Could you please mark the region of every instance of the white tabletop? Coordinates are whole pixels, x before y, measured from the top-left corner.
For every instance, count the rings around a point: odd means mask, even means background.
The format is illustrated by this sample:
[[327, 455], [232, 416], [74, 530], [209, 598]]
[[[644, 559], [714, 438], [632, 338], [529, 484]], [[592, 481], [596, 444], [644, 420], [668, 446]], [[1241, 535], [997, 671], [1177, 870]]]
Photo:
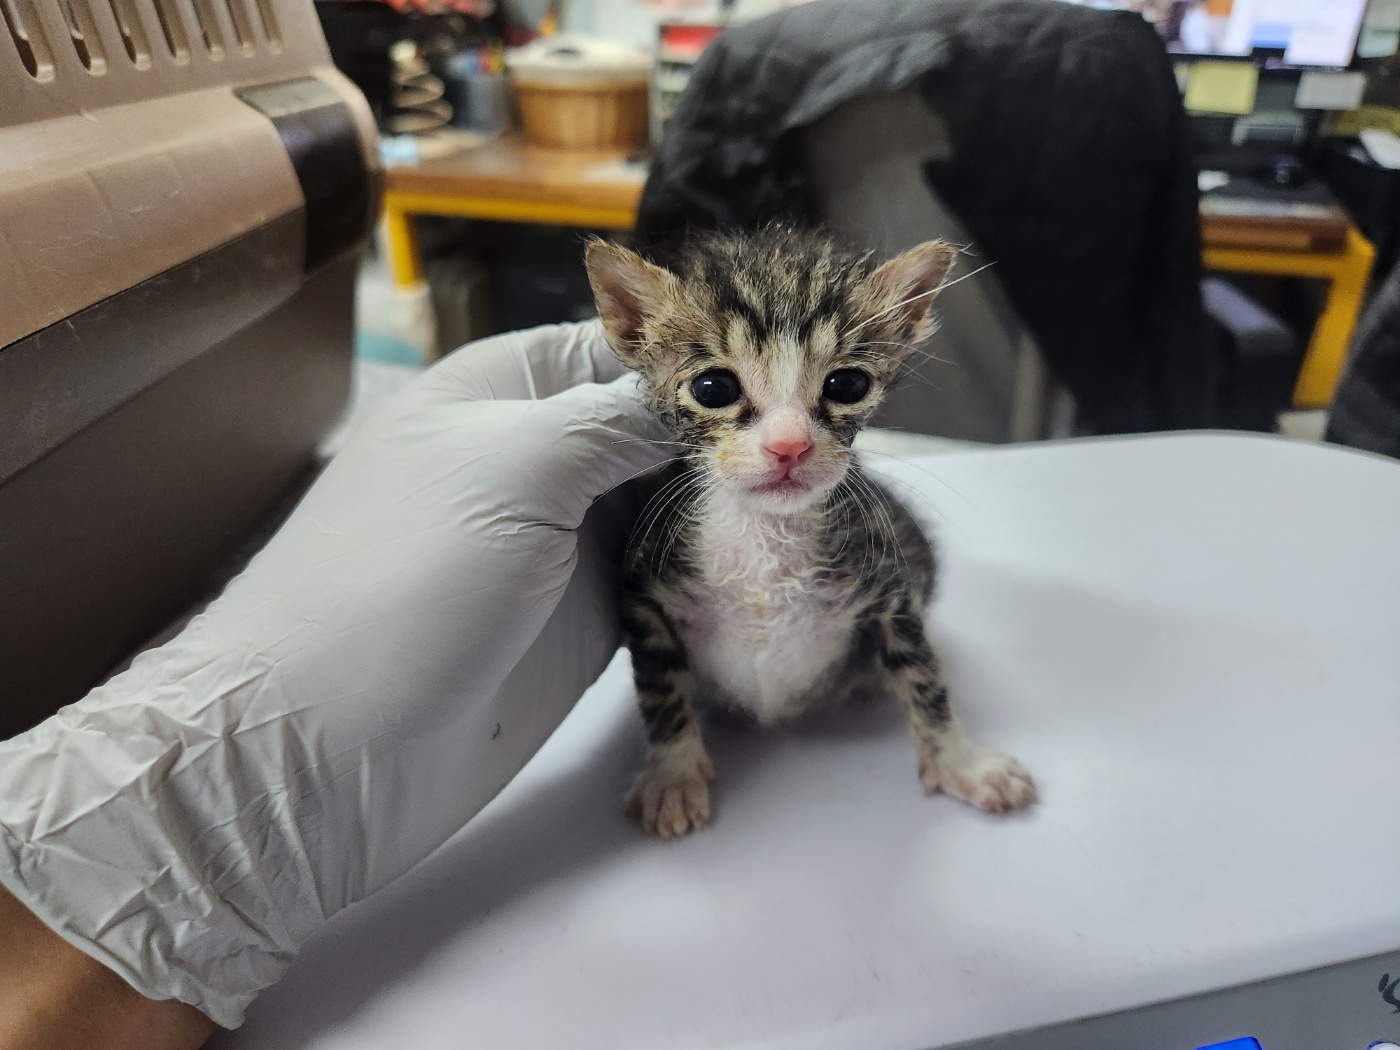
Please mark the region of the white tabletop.
[[937, 532], [945, 566], [933, 627], [966, 725], [977, 738], [1018, 755], [1039, 779], [1042, 801], [1032, 813], [1001, 820], [919, 790], [913, 749], [897, 711], [874, 709], [773, 731], [726, 730], [709, 736], [717, 770], [714, 827], [677, 844], [649, 840], [621, 817], [621, 796], [643, 753], [625, 662], [620, 657], [523, 773], [466, 829], [396, 885], [336, 919], [250, 1012], [245, 1028], [212, 1044], [225, 1050], [791, 1047], [914, 1050], [1101, 1013], [1400, 948], [1400, 833], [1400, 463], [1274, 438], [1202, 434], [1003, 448], [888, 465], [907, 501]]

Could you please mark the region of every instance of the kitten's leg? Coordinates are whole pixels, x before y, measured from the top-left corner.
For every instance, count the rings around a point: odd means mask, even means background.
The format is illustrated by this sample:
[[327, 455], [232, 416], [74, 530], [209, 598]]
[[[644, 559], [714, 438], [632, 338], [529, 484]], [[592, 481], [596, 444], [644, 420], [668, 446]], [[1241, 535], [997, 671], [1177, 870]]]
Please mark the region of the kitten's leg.
[[714, 776], [713, 765], [706, 752], [690, 704], [692, 684], [686, 653], [668, 617], [652, 599], [636, 596], [629, 600], [624, 622], [648, 745], [647, 761], [632, 786], [624, 808], [628, 816], [639, 821], [645, 831], [671, 840], [710, 823], [708, 783]]
[[893, 689], [906, 706], [918, 752], [920, 778], [928, 795], [940, 789], [987, 812], [1003, 813], [1029, 805], [1036, 800], [1036, 787], [1028, 772], [1014, 758], [966, 739], [954, 718], [937, 656], [925, 635], [922, 615], [917, 609], [905, 608], [881, 618], [879, 654]]

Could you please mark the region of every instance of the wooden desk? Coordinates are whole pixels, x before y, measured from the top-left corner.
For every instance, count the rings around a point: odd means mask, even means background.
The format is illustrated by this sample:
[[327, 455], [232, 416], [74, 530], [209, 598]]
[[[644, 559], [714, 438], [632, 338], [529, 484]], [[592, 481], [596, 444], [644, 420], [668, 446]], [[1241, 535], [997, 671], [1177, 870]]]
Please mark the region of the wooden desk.
[[1318, 317], [1294, 387], [1292, 402], [1294, 409], [1322, 408], [1330, 404], [1345, 364], [1348, 345], [1358, 319], [1375, 254], [1372, 244], [1348, 221], [1340, 247], [1334, 250], [1307, 250], [1306, 246], [1315, 234], [1306, 223], [1298, 224], [1282, 218], [1275, 223], [1262, 223], [1258, 241], [1251, 246], [1241, 237], [1239, 227], [1215, 221], [1211, 215], [1202, 215], [1203, 265], [1212, 270], [1323, 279], [1330, 283], [1322, 313]]
[[[387, 169], [384, 212], [392, 275], [401, 287], [422, 281], [422, 265], [411, 216], [421, 214], [621, 230], [632, 228], [646, 176], [643, 167], [627, 164], [624, 151], [567, 151], [531, 146], [519, 134], [510, 134], [458, 154]], [[1266, 223], [1256, 243], [1241, 240], [1240, 227], [1202, 216], [1203, 263], [1208, 269], [1326, 279], [1331, 285], [1308, 347], [1293, 394], [1294, 408], [1322, 407], [1330, 402], [1346, 358], [1346, 350], [1358, 316], [1375, 252], [1369, 242], [1349, 224], [1339, 251], [1306, 250], [1308, 239], [1297, 222]]]
[[392, 275], [399, 286], [410, 286], [422, 280], [422, 264], [411, 217], [417, 214], [608, 229], [631, 229], [645, 180], [645, 168], [626, 164], [627, 151], [569, 151], [530, 146], [517, 134], [510, 134], [458, 154], [387, 169], [383, 206]]

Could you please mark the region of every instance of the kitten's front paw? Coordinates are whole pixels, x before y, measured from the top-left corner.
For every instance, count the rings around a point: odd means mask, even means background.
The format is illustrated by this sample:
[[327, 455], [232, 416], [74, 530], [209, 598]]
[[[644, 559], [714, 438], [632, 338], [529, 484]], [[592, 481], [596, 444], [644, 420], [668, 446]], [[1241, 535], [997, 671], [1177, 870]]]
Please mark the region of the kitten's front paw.
[[984, 811], [999, 814], [1022, 808], [1036, 802], [1037, 791], [1032, 777], [1016, 759], [991, 749], [963, 741], [954, 747], [940, 749], [935, 753], [927, 746], [920, 746], [920, 777], [928, 795], [940, 789]]
[[707, 825], [710, 819], [710, 809], [707, 782], [698, 776], [672, 780], [663, 779], [650, 771], [643, 771], [638, 777], [627, 799], [626, 812], [629, 817], [639, 821], [644, 831], [658, 835], [665, 840], [676, 838]]
[[710, 818], [708, 783], [714, 776], [713, 765], [696, 735], [653, 749], [644, 768], [638, 775], [626, 800], [625, 813], [631, 818], [639, 821], [644, 831], [669, 840], [708, 825]]

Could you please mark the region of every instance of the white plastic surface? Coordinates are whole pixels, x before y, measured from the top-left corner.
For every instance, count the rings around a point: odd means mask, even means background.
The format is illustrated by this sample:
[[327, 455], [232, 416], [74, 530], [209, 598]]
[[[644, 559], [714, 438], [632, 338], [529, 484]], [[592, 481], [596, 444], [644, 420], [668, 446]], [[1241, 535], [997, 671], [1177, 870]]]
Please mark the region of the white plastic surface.
[[1018, 755], [1037, 776], [1043, 801], [1031, 814], [1000, 820], [919, 790], [912, 747], [896, 711], [867, 709], [771, 733], [729, 728], [709, 734], [717, 770], [715, 826], [678, 844], [648, 840], [621, 817], [621, 796], [642, 755], [625, 662], [619, 658], [515, 782], [454, 839], [403, 879], [335, 919], [248, 1014], [245, 1027], [210, 1044], [220, 1050], [779, 1047], [914, 1050], [1153, 1002], [1400, 948], [1399, 835], [1400, 781], [1400, 464], [1334, 448], [1247, 436], [1188, 435], [1017, 447], [889, 466], [913, 510], [934, 521], [946, 567], [934, 627], [966, 725], [980, 740]]

